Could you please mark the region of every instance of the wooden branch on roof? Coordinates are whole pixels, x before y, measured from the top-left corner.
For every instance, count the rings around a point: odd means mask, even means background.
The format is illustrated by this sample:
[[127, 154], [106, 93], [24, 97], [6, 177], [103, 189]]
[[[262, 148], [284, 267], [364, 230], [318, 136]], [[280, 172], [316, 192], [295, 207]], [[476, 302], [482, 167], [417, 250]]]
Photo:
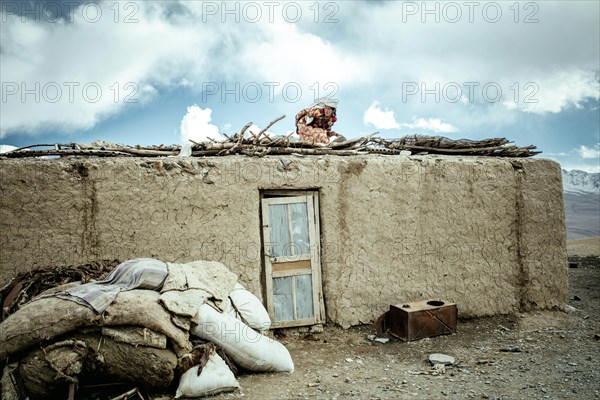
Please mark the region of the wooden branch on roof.
[[[190, 140], [193, 145], [192, 156], [197, 157], [243, 154], [249, 156], [262, 157], [266, 155], [333, 155], [342, 156], [372, 154], [399, 155], [403, 149], [413, 153], [424, 154], [500, 157], [530, 157], [539, 153], [534, 145], [520, 147], [504, 138], [493, 138], [478, 140], [461, 139], [455, 140], [439, 136], [410, 135], [395, 140], [376, 137], [377, 132], [369, 135], [340, 142], [331, 142], [327, 146], [303, 141], [290, 141], [293, 131], [285, 137], [270, 138], [265, 134], [270, 127], [286, 116], [282, 116], [272, 121], [258, 133], [250, 132], [252, 138], [244, 138], [245, 133], [252, 123], [248, 123], [236, 134], [231, 137], [226, 135], [227, 140], [221, 142], [213, 140], [200, 143]], [[178, 156], [181, 148], [179, 145], [139, 146], [118, 145], [107, 142], [100, 141], [87, 145], [71, 144], [39, 144], [27, 146], [0, 155], [6, 158], [16, 158], [50, 156], [96, 156], [103, 157], [114, 156], [157, 157]], [[30, 150], [37, 147], [53, 147], [46, 150]]]
[[9, 158], [43, 157], [44, 156], [93, 156], [104, 157], [125, 156], [127, 157], [135, 155], [130, 153], [110, 150], [101, 150], [79, 149], [62, 149], [60, 150], [53, 149], [49, 150], [34, 150], [18, 152], [16, 151], [1, 154], [1, 156]]
[[285, 115], [283, 115], [279, 117], [272, 121], [264, 128], [259, 132], [259, 136], [264, 133], [270, 128], [277, 122], [285, 118]]

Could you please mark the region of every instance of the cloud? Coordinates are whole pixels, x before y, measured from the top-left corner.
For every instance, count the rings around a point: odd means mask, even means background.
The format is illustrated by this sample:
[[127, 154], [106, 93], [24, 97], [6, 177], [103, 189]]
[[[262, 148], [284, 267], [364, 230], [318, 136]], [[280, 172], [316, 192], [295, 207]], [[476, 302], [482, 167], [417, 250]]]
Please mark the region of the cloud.
[[17, 147], [9, 145], [0, 144], [0, 153], [4, 153], [17, 149]]
[[408, 129], [419, 129], [443, 133], [451, 133], [458, 132], [458, 129], [454, 126], [452, 124], [443, 122], [439, 119], [435, 118], [423, 119], [425, 118], [417, 118], [414, 122], [410, 123], [402, 123], [401, 126]]
[[571, 106], [582, 109], [582, 103], [588, 100], [600, 100], [599, 84], [597, 72], [578, 69], [573, 69], [566, 71], [560, 71], [548, 76], [542, 73], [537, 81], [525, 83], [522, 87], [514, 86], [511, 92], [512, 99], [502, 103], [509, 109], [517, 109], [525, 112], [538, 114], [551, 113], [559, 113], [564, 109]]
[[590, 148], [584, 145], [581, 145], [577, 150], [582, 158], [587, 159], [595, 159], [600, 160], [600, 143], [598, 143], [592, 148]]
[[[370, 68], [366, 61], [357, 52], [346, 52], [340, 49], [334, 44], [314, 34], [302, 30], [296, 25], [287, 23], [282, 20], [264, 26], [262, 31], [266, 38], [251, 46], [245, 46], [240, 58], [244, 60], [247, 68], [257, 71], [257, 76], [267, 82], [272, 82], [276, 93], [281, 93], [290, 103], [299, 98], [304, 102], [312, 102], [318, 98], [327, 97], [338, 98], [340, 89], [349, 89], [365, 82], [369, 77]], [[265, 96], [267, 91], [265, 86]]]
[[[249, 15], [243, 14], [241, 23], [235, 23], [236, 16], [221, 14], [225, 3], [213, 3], [220, 12], [206, 16], [206, 2], [135, 2], [135, 7], [122, 8], [119, 18], [131, 17], [136, 23], [115, 22], [115, 3], [109, 0], [94, 2], [94, 9], [100, 8], [102, 17], [92, 23], [83, 11], [84, 5], [74, 6], [69, 21], [39, 22], [8, 13], [2, 13], [2, 53], [1, 64], [4, 96], [0, 132], [3, 137], [19, 131], [34, 134], [50, 130], [61, 132], [91, 129], [105, 119], [151, 101], [169, 88], [181, 88], [196, 92], [201, 92], [205, 83], [227, 83], [227, 88], [251, 84], [251, 89], [260, 88], [259, 99], [281, 96], [283, 88], [288, 102], [309, 103], [317, 97], [338, 94], [341, 88], [355, 86], [367, 79], [369, 67], [359, 53], [344, 52], [333, 43], [303, 29], [297, 24], [286, 22], [280, 4], [275, 20], [270, 23], [266, 6], [258, 5], [264, 14], [258, 23], [248, 23]], [[311, 11], [302, 4], [304, 18], [309, 19]], [[252, 103], [251, 99], [241, 98], [243, 102]], [[254, 90], [250, 90], [247, 97], [254, 96]], [[307, 51], [311, 56], [300, 56]], [[222, 17], [229, 20], [222, 24]], [[36, 94], [25, 94], [27, 90]]]
[[590, 173], [600, 173], [600, 164], [596, 163], [589, 163], [581, 162], [573, 160], [561, 160], [557, 158], [552, 157], [544, 156], [544, 158], [552, 159], [560, 164], [562, 169], [570, 170], [577, 170], [584, 171]]
[[388, 109], [382, 110], [378, 101], [374, 101], [365, 112], [363, 118], [363, 122], [367, 125], [371, 125], [378, 129], [397, 129], [401, 128], [410, 129], [416, 129], [435, 132], [438, 133], [451, 133], [458, 132], [458, 128], [449, 123], [443, 122], [437, 118], [417, 118], [410, 122], [398, 123], [395, 118], [394, 111]]
[[365, 112], [363, 118], [363, 122], [367, 125], [371, 125], [378, 129], [396, 129], [400, 127], [400, 126], [395, 119], [393, 111], [385, 109], [385, 111], [380, 108], [380, 103], [375, 100]]
[[110, 2], [99, 2], [104, 17], [92, 24], [77, 7], [73, 13], [72, 22], [38, 23], [10, 14], [2, 16], [2, 56], [0, 63], [2, 71], [2, 115], [0, 127], [3, 136], [19, 131], [34, 133], [52, 130], [60, 132], [91, 129], [99, 122], [126, 109], [141, 105], [155, 97], [160, 87], [183, 85], [182, 75], [193, 63], [197, 69], [204, 66], [204, 58], [196, 56], [219, 40], [210, 36], [206, 30], [200, 30], [176, 20], [165, 20], [161, 9], [146, 2], [135, 2], [139, 23], [114, 23]]
[[[385, 104], [404, 103], [403, 108], [395, 110], [398, 122], [411, 115], [434, 115], [452, 120], [463, 130], [470, 126], [474, 131], [496, 126], [497, 114], [502, 117], [500, 123], [506, 125], [506, 114], [514, 114], [516, 119], [522, 115], [556, 113], [571, 107], [585, 107], [586, 101], [598, 99], [598, 55], [599, 41], [595, 34], [598, 30], [598, 3], [574, 2], [571, 8], [560, 2], [548, 2], [541, 4], [536, 12], [540, 23], [515, 23], [511, 3], [495, 2], [502, 10], [502, 17], [498, 23], [487, 23], [480, 3], [472, 15], [474, 20], [470, 23], [468, 7], [462, 3], [451, 3], [462, 10], [462, 17], [458, 23], [449, 22], [444, 19], [444, 4], [411, 3], [409, 7], [416, 7], [419, 11], [414, 15], [406, 15], [407, 2], [385, 2], [364, 10], [359, 2], [347, 2], [355, 7], [346, 13], [358, 15], [357, 22], [338, 35], [348, 50], [358, 49], [371, 66], [368, 85], [376, 88], [378, 99]], [[548, 47], [544, 43], [557, 27], [570, 27]], [[406, 87], [417, 88], [418, 92], [413, 95], [404, 91]], [[424, 8], [436, 9], [440, 12], [424, 13]], [[499, 86], [501, 94], [496, 101], [495, 90]], [[438, 94], [424, 94], [424, 87]], [[386, 46], [372, 46], [371, 43], [386, 43]], [[454, 93], [457, 87], [462, 88], [462, 93]], [[520, 20], [526, 16], [521, 8]], [[466, 83], [474, 87], [471, 94]], [[364, 26], [374, 27], [365, 31]], [[434, 90], [436, 82], [440, 89]]]
[[209, 108], [203, 109], [194, 103], [194, 105], [187, 107], [187, 112], [180, 122], [180, 136], [182, 144], [189, 143], [189, 139], [199, 143], [211, 139], [216, 141], [220, 141], [225, 139], [219, 132], [219, 128], [211, 123], [211, 118], [212, 110]]
[[[112, 117], [142, 106], [173, 89], [197, 95], [206, 83], [260, 87], [261, 101], [273, 94], [276, 108], [293, 108], [329, 94], [354, 107], [345, 108], [359, 124], [365, 99], [377, 98], [382, 104], [404, 104], [393, 113], [376, 105], [363, 122], [381, 129], [406, 128], [450, 132], [460, 126], [461, 131], [481, 132], [522, 122], [530, 114], [558, 113], [570, 107], [587, 107], [587, 100], [598, 100], [598, 25], [598, 3], [583, 2], [543, 2], [535, 14], [541, 23], [521, 23], [532, 11], [522, 9], [516, 24], [513, 3], [497, 2], [503, 13], [498, 23], [487, 22], [481, 4], [472, 10], [463, 3], [451, 3], [463, 13], [459, 22], [448, 22], [443, 3], [426, 6], [419, 2], [379, 2], [368, 8], [363, 1], [327, 3], [333, 7], [315, 7], [314, 3], [291, 2], [302, 7], [302, 20], [293, 24], [281, 17], [287, 4], [276, 2], [273, 22], [268, 8], [262, 2], [232, 3], [227, 9], [239, 8], [243, 18], [236, 23], [236, 15], [226, 14], [222, 2], [134, 2], [120, 9], [120, 23], [115, 23], [115, 1], [93, 2], [102, 8], [102, 18], [94, 24], [83, 18], [82, 5], [74, 8], [72, 22], [38, 23], [2, 13], [0, 67], [7, 101], [2, 103], [0, 137], [21, 133], [85, 131]], [[502, 98], [492, 105], [482, 100], [482, 91], [487, 83], [497, 83], [502, 89]], [[404, 83], [416, 84], [420, 91], [404, 102]], [[422, 83], [429, 90], [439, 83], [441, 102], [428, 93], [423, 101]], [[256, 6], [263, 12], [259, 23], [247, 22]], [[474, 102], [465, 89], [465, 82], [476, 82]], [[461, 93], [443, 92], [447, 84], [463, 89]], [[437, 118], [409, 121], [412, 115], [431, 115]], [[219, 9], [215, 15], [206, 15], [206, 5]], [[133, 10], [136, 23], [122, 23]], [[242, 93], [241, 101], [249, 108], [255, 105]], [[37, 91], [40, 102], [31, 94], [24, 94], [23, 89]], [[406, 14], [407, 6], [419, 9], [415, 15]], [[423, 13], [425, 7], [438, 7], [438, 12]], [[70, 102], [70, 82], [77, 82]], [[323, 22], [333, 15], [336, 24]], [[556, 27], [567, 27], [556, 37]], [[552, 46], [547, 46], [547, 37], [553, 37]], [[53, 103], [57, 89], [63, 92]], [[286, 99], [280, 94], [287, 84]], [[221, 92], [210, 99], [222, 100]], [[102, 95], [94, 96], [99, 86]]]

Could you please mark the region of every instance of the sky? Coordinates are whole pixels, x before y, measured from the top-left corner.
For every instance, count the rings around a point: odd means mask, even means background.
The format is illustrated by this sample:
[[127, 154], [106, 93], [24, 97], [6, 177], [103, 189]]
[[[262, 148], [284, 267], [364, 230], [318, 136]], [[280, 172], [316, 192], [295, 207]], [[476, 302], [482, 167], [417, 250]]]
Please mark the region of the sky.
[[272, 134], [285, 135], [295, 130], [294, 115], [320, 97], [333, 97], [339, 101], [335, 131], [351, 138], [376, 132], [385, 139], [417, 134], [473, 139], [504, 137], [520, 146], [535, 145], [544, 153], [536, 157], [555, 159], [564, 168], [600, 173], [600, 6], [598, 1], [456, 1], [322, 1], [281, 2], [277, 1], [0, 1], [0, 150], [40, 143], [89, 143], [97, 139], [132, 145], [176, 144], [218, 138], [238, 132], [249, 121], [254, 133], [281, 115], [287, 115], [270, 129]]

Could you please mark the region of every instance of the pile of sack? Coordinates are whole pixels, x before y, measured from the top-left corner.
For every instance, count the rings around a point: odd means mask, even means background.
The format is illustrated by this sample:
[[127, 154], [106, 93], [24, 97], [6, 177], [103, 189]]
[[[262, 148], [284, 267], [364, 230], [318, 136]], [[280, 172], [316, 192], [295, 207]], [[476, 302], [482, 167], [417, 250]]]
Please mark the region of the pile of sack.
[[239, 367], [252, 372], [293, 372], [294, 364], [288, 351], [282, 344], [263, 334], [272, 323], [260, 300], [239, 283], [236, 275], [219, 262], [197, 261], [185, 264], [167, 263], [153, 259], [135, 259], [122, 263], [103, 281], [84, 284], [68, 284], [48, 290], [25, 305], [0, 323], [0, 360], [6, 365], [2, 378], [2, 399], [19, 398], [25, 391], [31, 399], [64, 397], [69, 387], [85, 387], [110, 382], [130, 382], [152, 391], [174, 387], [178, 383], [176, 397], [200, 397], [240, 388], [233, 372]]

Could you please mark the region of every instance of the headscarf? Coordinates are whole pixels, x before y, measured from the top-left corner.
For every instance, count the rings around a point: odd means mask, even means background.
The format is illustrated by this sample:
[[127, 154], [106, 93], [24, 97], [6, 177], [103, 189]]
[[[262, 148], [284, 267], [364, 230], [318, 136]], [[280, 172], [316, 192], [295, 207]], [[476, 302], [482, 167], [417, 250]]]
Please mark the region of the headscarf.
[[[336, 109], [338, 105], [338, 100], [333, 99], [329, 98], [322, 98], [317, 100], [308, 108], [302, 110], [296, 117], [296, 126], [299, 122], [303, 122], [307, 125], [311, 124], [314, 119], [313, 117], [306, 115], [306, 111], [314, 109], [321, 109], [325, 107], [330, 107]], [[334, 123], [337, 120], [334, 113], [333, 119]]]
[[338, 105], [338, 100], [333, 99], [329, 98], [323, 98], [315, 101], [309, 108], [312, 109], [319, 108], [323, 108], [327, 106], [332, 108], [337, 109]]

